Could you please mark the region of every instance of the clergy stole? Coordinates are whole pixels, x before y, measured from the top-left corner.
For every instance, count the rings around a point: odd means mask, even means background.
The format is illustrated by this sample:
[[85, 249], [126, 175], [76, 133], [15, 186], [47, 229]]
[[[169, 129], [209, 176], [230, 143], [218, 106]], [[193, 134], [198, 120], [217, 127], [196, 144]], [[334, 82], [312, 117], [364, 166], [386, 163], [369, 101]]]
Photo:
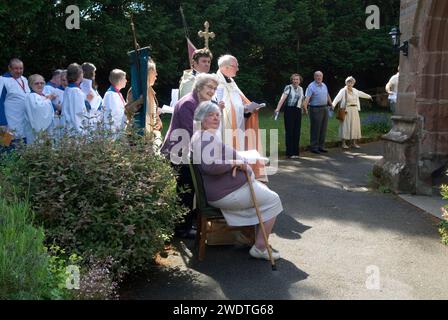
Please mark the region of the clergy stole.
[[[251, 150], [256, 149], [262, 156], [263, 152], [262, 142], [259, 134], [259, 121], [258, 112], [253, 112], [250, 117], [246, 119], [245, 124], [245, 150]], [[258, 161], [254, 164], [251, 164], [251, 168], [253, 169], [256, 179], [262, 182], [268, 182], [268, 179], [264, 162], [262, 161]], [[240, 94], [244, 104], [246, 105], [252, 103], [240, 90]]]
[[145, 113], [145, 130], [146, 134], [151, 135], [151, 134], [154, 130], [156, 124], [157, 110], [157, 102], [155, 96], [155, 92], [151, 86], [148, 86], [147, 91], [147, 101], [146, 103], [147, 107]]
[[155, 92], [151, 86], [148, 86], [147, 93], [147, 106], [145, 114], [145, 132], [148, 137], [153, 140], [153, 150], [156, 154], [160, 154], [160, 150], [163, 142], [161, 132], [157, 126], [158, 124], [158, 114], [157, 116], [158, 103], [155, 94]]

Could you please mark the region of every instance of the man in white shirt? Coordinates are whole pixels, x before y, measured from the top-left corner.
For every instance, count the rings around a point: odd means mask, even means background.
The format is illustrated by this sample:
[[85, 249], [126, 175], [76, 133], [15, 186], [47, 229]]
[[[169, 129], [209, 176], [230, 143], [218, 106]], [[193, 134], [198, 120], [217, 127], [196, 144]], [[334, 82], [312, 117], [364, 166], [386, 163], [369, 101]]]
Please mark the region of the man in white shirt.
[[399, 76], [399, 72], [396, 72], [398, 73], [391, 77], [385, 88], [386, 92], [389, 94], [388, 101], [389, 99], [390, 108], [392, 113], [395, 113], [395, 109], [397, 101], [398, 87]]

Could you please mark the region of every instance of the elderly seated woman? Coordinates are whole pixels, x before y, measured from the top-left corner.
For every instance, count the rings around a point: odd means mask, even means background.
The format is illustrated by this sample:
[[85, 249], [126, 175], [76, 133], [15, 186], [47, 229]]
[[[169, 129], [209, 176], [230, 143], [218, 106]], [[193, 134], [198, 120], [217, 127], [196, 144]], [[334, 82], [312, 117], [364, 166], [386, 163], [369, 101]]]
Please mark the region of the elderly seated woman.
[[[258, 225], [259, 221], [252, 200], [250, 189], [245, 172], [247, 171], [251, 178], [255, 194], [267, 235], [271, 234], [277, 215], [283, 211], [282, 204], [278, 194], [272, 191], [265, 185], [255, 180], [253, 172], [246, 160], [239, 155], [235, 149], [222, 143], [218, 130], [220, 123], [221, 112], [219, 106], [208, 101], [201, 103], [195, 111], [194, 118], [196, 131], [192, 139], [193, 162], [198, 165], [202, 176], [207, 199], [210, 205], [220, 208], [229, 226], [245, 226]], [[270, 260], [261, 228], [257, 228], [256, 241], [248, 253], [254, 258]], [[273, 249], [272, 253], [275, 260], [280, 258], [279, 252]]]

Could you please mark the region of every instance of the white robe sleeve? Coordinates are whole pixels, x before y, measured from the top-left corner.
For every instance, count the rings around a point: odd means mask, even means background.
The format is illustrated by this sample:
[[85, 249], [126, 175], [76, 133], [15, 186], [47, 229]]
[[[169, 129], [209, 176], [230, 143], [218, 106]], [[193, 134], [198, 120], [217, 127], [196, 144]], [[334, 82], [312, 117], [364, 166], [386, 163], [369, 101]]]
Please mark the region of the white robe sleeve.
[[91, 92], [93, 95], [94, 96], [92, 100], [89, 102], [92, 109], [91, 108], [91, 112], [95, 113], [99, 111], [98, 110], [102, 103], [102, 98], [98, 92], [93, 90]]
[[27, 139], [27, 144], [33, 143], [36, 135], [42, 131], [44, 131], [48, 129], [52, 126], [54, 117], [53, 116], [53, 107], [51, 101], [35, 93], [29, 93], [25, 100], [25, 117], [26, 121], [25, 130], [25, 135]]
[[31, 93], [27, 95], [25, 102], [25, 106], [26, 116], [31, 128], [37, 132], [47, 129], [51, 124], [53, 120], [53, 109], [51, 101], [35, 93]]
[[54, 94], [57, 96], [52, 101], [55, 105], [59, 105], [58, 104], [62, 105], [64, 92], [61, 89], [55, 88], [49, 85], [46, 85], [43, 90], [43, 92], [45, 95]]
[[83, 132], [85, 130], [81, 127], [84, 127], [87, 122], [87, 120], [86, 115], [87, 115], [85, 103], [85, 97], [81, 90], [79, 89], [74, 92], [76, 93], [72, 96], [71, 107], [71, 111], [72, 121], [74, 126], [79, 132]]
[[64, 96], [62, 104], [62, 113], [63, 122], [68, 125], [68, 129], [70, 128], [71, 118], [70, 114], [69, 95], [69, 89], [66, 89], [64, 92]]

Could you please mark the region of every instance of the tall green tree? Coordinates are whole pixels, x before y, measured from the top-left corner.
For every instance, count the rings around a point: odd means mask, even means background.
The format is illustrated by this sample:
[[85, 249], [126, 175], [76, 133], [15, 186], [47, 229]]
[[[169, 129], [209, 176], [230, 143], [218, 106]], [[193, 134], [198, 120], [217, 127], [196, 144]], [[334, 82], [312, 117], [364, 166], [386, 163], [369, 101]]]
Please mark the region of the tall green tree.
[[[239, 85], [250, 98], [272, 102], [278, 98], [291, 73], [300, 72], [305, 78], [304, 87], [312, 80], [313, 70], [322, 70], [325, 74], [325, 80], [333, 94], [342, 84], [346, 76], [354, 75], [363, 89], [382, 86], [396, 69], [398, 62], [398, 54], [392, 52], [388, 33], [392, 26], [398, 25], [399, 13], [399, 0], [227, 0], [202, 0], [192, 1], [170, 0], [81, 0], [75, 1], [81, 12], [80, 29], [67, 30], [65, 23], [68, 15], [65, 11], [71, 0], [3, 0], [0, 4], [0, 41], [2, 46], [0, 61], [4, 72], [11, 57], [18, 57], [25, 61], [25, 75], [38, 72], [48, 78], [53, 68], [64, 68], [71, 62], [93, 62], [97, 67], [97, 78], [102, 92], [108, 85], [107, 77], [111, 69], [120, 68], [129, 72], [129, 61], [127, 52], [133, 49], [133, 44], [129, 18], [129, 13], [134, 12], [138, 41], [141, 46], [150, 46], [152, 55], [157, 64], [159, 76], [155, 88], [162, 104], [168, 102], [170, 88], [177, 87], [182, 70], [188, 68], [187, 49], [179, 6], [183, 6], [192, 40], [198, 48], [203, 46], [203, 40], [197, 36], [197, 31], [202, 30], [204, 21], [208, 20], [217, 37], [210, 41], [210, 47], [216, 58], [228, 52], [234, 55], [240, 60]], [[381, 30], [367, 30], [365, 8], [372, 4], [378, 5], [381, 11]], [[211, 70], [217, 70], [215, 58]]]

